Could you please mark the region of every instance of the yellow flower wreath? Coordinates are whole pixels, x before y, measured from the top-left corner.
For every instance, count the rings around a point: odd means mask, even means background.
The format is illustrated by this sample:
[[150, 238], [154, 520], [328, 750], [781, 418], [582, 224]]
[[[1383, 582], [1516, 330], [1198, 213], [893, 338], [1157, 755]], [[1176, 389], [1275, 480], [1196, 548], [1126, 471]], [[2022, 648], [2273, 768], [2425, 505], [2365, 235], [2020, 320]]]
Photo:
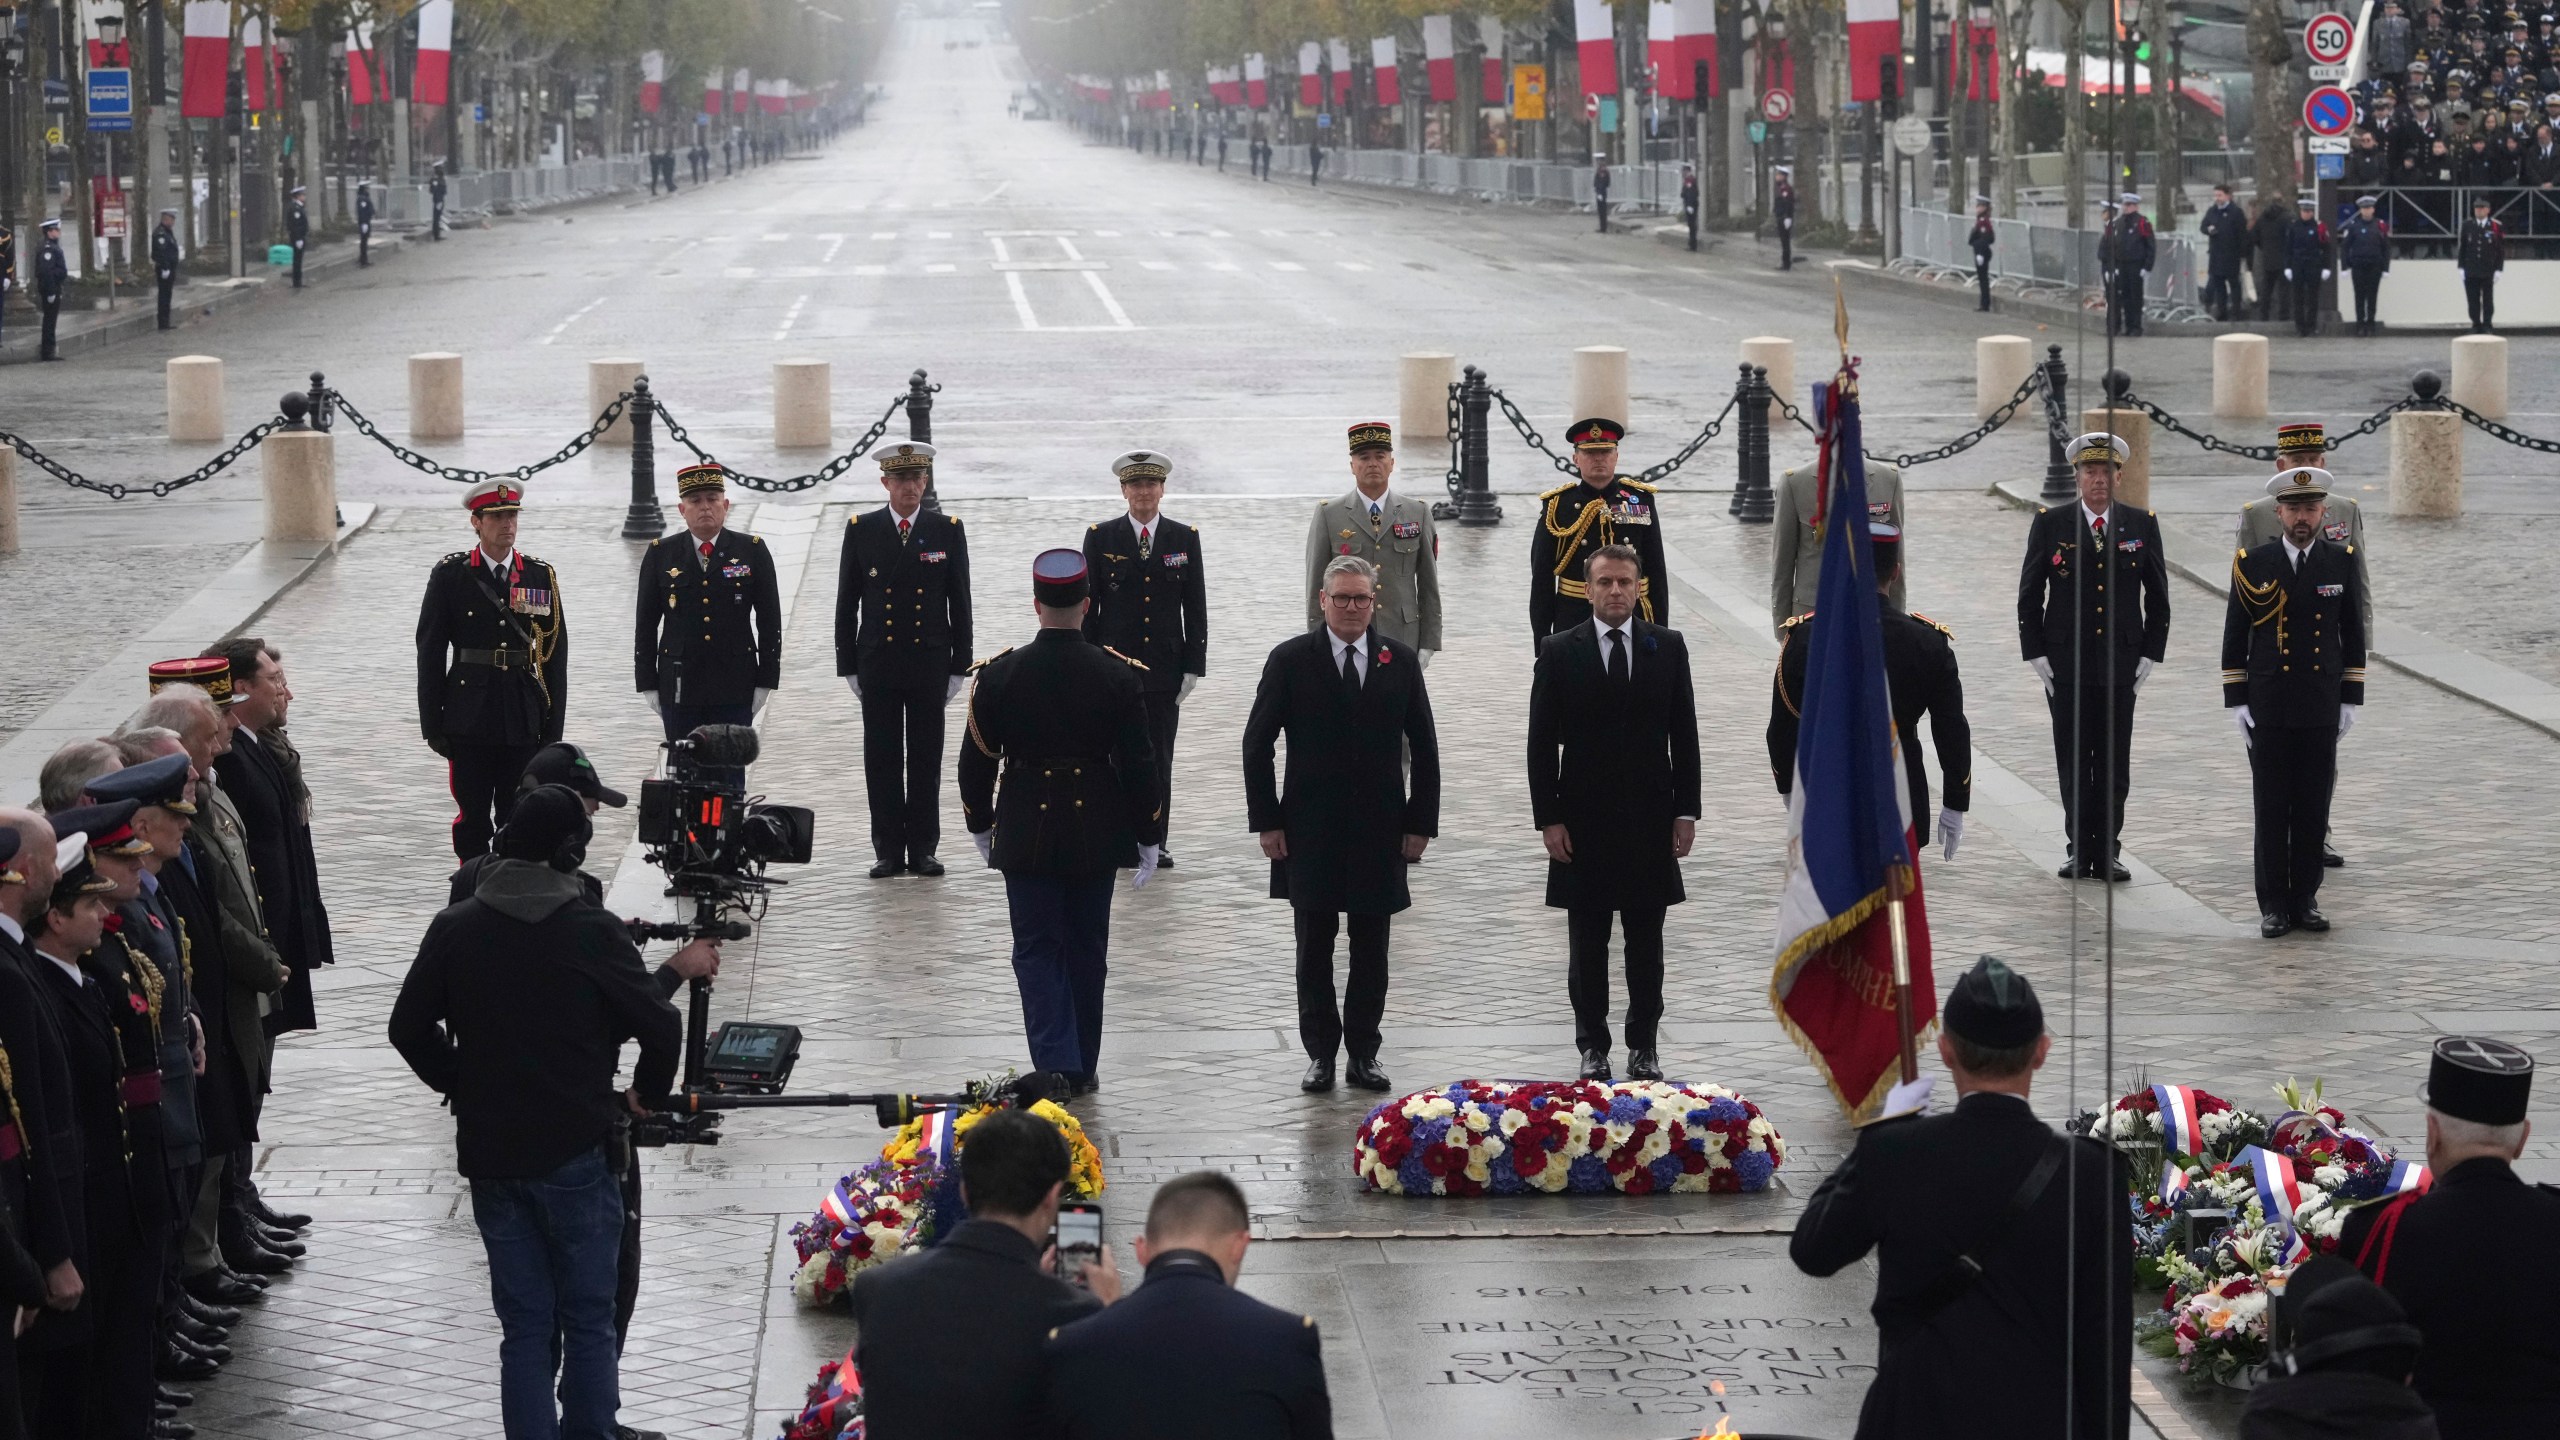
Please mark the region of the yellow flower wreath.
[[[1070, 1199], [1088, 1200], [1099, 1196], [1106, 1187], [1099, 1151], [1072, 1114], [1054, 1102], [1043, 1100], [1032, 1105], [1029, 1112], [1055, 1126], [1069, 1145], [1071, 1161], [1066, 1193]], [[921, 1156], [924, 1119], [910, 1121], [882, 1148], [882, 1160], [901, 1167], [916, 1164]], [[964, 1146], [969, 1129], [997, 1107], [982, 1105], [958, 1117], [952, 1129], [956, 1140]]]

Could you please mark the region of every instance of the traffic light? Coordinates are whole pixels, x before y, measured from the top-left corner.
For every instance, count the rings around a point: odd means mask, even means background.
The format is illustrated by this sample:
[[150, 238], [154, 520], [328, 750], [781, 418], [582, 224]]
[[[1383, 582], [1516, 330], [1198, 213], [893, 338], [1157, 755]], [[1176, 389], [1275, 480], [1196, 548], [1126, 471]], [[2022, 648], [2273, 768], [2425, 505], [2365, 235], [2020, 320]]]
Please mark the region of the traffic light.
[[1900, 57], [1898, 53], [1888, 53], [1879, 59], [1879, 75], [1880, 114], [1887, 121], [1897, 118], [1899, 111], [1900, 87]]
[[246, 111], [244, 71], [234, 69], [228, 72], [226, 83], [224, 122], [226, 135], [239, 138], [243, 133], [243, 122]]

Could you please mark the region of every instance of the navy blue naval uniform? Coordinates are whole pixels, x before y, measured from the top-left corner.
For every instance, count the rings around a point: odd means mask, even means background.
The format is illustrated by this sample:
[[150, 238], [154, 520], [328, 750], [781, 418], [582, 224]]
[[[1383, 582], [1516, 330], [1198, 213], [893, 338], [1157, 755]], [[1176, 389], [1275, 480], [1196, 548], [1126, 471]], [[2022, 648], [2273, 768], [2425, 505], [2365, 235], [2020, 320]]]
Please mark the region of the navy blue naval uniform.
[[850, 518], [841, 554], [835, 636], [838, 674], [859, 679], [865, 772], [875, 859], [885, 865], [913, 865], [934, 856], [939, 833], [938, 793], [950, 680], [970, 670], [972, 619], [968, 553], [960, 519], [920, 507], [905, 534], [888, 505]]
[[1110, 1308], [1052, 1331], [1046, 1349], [1046, 1407], [1051, 1433], [1065, 1440], [1189, 1440], [1214, 1434], [1224, 1440], [1329, 1440], [1333, 1432], [1317, 1327], [1312, 1317], [1279, 1309], [1229, 1287], [1212, 1256], [1179, 1248], [1155, 1255], [1139, 1288]]
[[1199, 529], [1159, 514], [1142, 543], [1136, 523], [1127, 514], [1089, 527], [1083, 546], [1093, 601], [1084, 625], [1085, 638], [1138, 661], [1142, 667], [1139, 678], [1155, 760], [1159, 798], [1169, 818], [1173, 752], [1179, 726], [1179, 697], [1185, 676], [1205, 675], [1208, 613]]

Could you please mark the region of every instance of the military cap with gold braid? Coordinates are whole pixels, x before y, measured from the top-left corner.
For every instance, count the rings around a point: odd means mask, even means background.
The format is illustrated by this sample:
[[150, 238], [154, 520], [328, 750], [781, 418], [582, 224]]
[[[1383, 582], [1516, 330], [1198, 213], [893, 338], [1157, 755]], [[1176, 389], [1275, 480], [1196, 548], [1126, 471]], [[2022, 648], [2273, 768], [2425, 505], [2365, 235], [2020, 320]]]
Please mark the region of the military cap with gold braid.
[[891, 445], [885, 445], [875, 452], [883, 473], [895, 473], [913, 470], [930, 470], [936, 454], [935, 447], [928, 443], [919, 441], [906, 441]]
[[173, 753], [97, 777], [86, 784], [86, 792], [100, 804], [130, 799], [139, 805], [163, 809], [175, 815], [193, 816], [198, 809], [187, 797], [191, 776], [191, 763], [184, 753]]
[[1365, 421], [1351, 425], [1348, 430], [1348, 446], [1350, 453], [1355, 455], [1366, 449], [1393, 449], [1393, 428], [1384, 421]]
[[2268, 490], [2278, 502], [2325, 499], [2333, 484], [2333, 477], [2326, 469], [2315, 466], [2299, 466], [2280, 472], [2269, 480]]
[[2075, 438], [2070, 447], [2070, 462], [2075, 465], [2087, 463], [2107, 463], [2120, 468], [2126, 462], [2127, 448], [2120, 438], [2108, 432], [2087, 432]]
[[473, 515], [518, 511], [522, 508], [523, 486], [501, 479], [492, 479], [470, 487], [465, 493], [463, 504]]
[[1170, 474], [1171, 460], [1161, 453], [1145, 450], [1136, 450], [1118, 457], [1113, 463], [1112, 468], [1117, 478], [1123, 482], [1151, 480], [1164, 481]]
[[2321, 422], [2291, 422], [2279, 426], [2276, 431], [2276, 451], [2279, 457], [2295, 456], [2307, 453], [2316, 456], [2324, 454], [2326, 449], [2325, 430]]
[[1626, 427], [1621, 423], [1602, 417], [1593, 417], [1577, 421], [1566, 430], [1566, 437], [1576, 450], [1615, 450], [1626, 432]]
[[680, 498], [707, 491], [725, 493], [726, 469], [715, 461], [704, 460], [681, 468], [677, 473], [676, 484]]
[[228, 660], [220, 656], [197, 656], [154, 662], [148, 667], [149, 693], [155, 694], [168, 684], [190, 684], [204, 689], [217, 705], [227, 706], [236, 702]]

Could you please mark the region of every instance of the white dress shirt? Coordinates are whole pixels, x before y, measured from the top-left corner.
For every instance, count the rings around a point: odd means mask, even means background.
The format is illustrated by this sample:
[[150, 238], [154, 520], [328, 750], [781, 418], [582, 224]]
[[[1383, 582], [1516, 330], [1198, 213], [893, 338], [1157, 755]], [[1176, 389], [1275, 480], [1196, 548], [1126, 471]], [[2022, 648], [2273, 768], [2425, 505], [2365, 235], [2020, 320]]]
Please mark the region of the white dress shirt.
[[1330, 652], [1331, 666], [1337, 674], [1341, 671], [1345, 652], [1355, 655], [1354, 666], [1364, 685], [1371, 662], [1370, 648], [1365, 642], [1369, 633], [1364, 631], [1358, 640], [1346, 642], [1328, 628], [1327, 633], [1331, 648]]
[[513, 566], [514, 554], [512, 550], [493, 559], [483, 548], [480, 552], [480, 559], [495, 575], [506, 577], [511, 575]]
[[2281, 537], [2290, 560], [2292, 569], [2298, 570], [2307, 555], [2307, 547], [2296, 547], [2288, 535]]
[[1632, 631], [1633, 619], [1631, 615], [1628, 620], [1615, 626], [1599, 625], [1597, 633], [1604, 672], [1608, 667], [1612, 644], [1610, 637], [1614, 635], [1622, 636], [1630, 675], [1635, 662], [1636, 638]]

